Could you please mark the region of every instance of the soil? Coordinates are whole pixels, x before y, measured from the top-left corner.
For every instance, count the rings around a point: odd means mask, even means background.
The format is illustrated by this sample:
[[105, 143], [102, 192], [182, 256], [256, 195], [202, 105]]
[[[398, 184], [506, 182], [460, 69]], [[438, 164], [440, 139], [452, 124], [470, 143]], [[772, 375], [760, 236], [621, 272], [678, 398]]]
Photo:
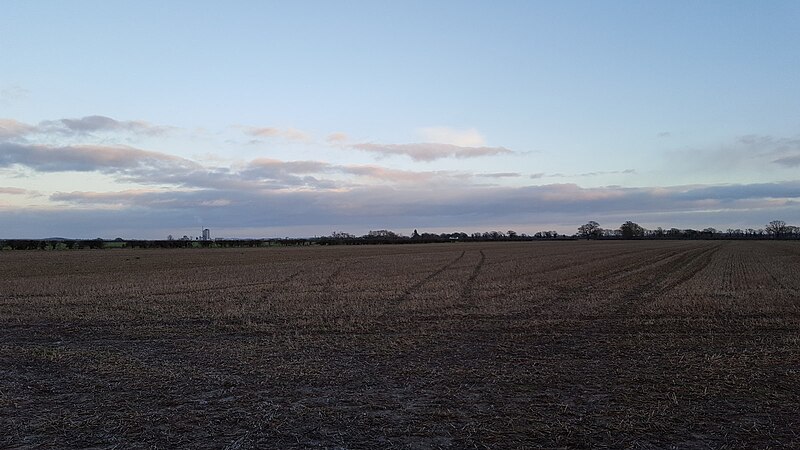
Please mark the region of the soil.
[[0, 253], [0, 448], [6, 448], [646, 448], [800, 448], [800, 242], [681, 242], [578, 242], [498, 243], [281, 249], [102, 250]]

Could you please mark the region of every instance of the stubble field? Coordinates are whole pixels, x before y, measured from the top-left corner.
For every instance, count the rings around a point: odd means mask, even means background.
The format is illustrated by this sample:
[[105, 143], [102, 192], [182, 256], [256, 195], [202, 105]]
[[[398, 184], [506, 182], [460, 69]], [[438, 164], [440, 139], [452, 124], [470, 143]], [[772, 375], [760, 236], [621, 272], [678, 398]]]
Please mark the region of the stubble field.
[[800, 242], [618, 242], [461, 243], [426, 245], [246, 249], [128, 250], [0, 253], [0, 448], [176, 448], [463, 448], [580, 447], [687, 448], [799, 447], [800, 439]]

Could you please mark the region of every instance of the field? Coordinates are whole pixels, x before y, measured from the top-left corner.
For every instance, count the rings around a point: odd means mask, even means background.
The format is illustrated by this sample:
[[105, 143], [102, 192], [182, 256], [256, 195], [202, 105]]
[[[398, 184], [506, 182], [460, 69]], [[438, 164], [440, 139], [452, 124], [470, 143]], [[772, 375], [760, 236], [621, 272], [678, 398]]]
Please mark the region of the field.
[[593, 242], [582, 241], [249, 249], [103, 250], [0, 253], [0, 448], [130, 447], [253, 448], [511, 448], [532, 447], [737, 448], [800, 447], [800, 242], [691, 241]]

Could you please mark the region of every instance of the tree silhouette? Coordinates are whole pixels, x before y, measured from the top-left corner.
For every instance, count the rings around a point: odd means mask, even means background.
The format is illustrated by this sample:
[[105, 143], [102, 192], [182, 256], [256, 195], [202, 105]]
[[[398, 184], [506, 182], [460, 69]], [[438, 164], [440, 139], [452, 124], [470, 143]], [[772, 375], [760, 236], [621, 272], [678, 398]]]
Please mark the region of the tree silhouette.
[[593, 221], [589, 221], [588, 223], [578, 227], [578, 235], [583, 238], [590, 239], [597, 238], [601, 236], [603, 231], [597, 222]]
[[785, 222], [781, 220], [773, 220], [766, 226], [765, 231], [775, 239], [779, 239], [786, 235], [788, 228]]
[[624, 239], [630, 239], [644, 236], [644, 228], [637, 224], [631, 221], [627, 221], [620, 226], [620, 230]]

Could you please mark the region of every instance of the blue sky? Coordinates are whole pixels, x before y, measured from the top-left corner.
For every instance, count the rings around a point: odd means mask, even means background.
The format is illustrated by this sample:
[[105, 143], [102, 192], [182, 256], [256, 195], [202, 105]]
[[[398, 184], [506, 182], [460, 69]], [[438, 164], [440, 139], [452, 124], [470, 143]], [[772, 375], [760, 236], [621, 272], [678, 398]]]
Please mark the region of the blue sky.
[[590, 219], [612, 229], [631, 219], [646, 227], [757, 228], [776, 218], [800, 226], [800, 3], [796, 2], [231, 2], [11, 2], [4, 3], [0, 24], [0, 237], [161, 237], [197, 233], [198, 226], [210, 227], [216, 236], [308, 236], [388, 228], [408, 235], [412, 231], [556, 230], [569, 233]]

